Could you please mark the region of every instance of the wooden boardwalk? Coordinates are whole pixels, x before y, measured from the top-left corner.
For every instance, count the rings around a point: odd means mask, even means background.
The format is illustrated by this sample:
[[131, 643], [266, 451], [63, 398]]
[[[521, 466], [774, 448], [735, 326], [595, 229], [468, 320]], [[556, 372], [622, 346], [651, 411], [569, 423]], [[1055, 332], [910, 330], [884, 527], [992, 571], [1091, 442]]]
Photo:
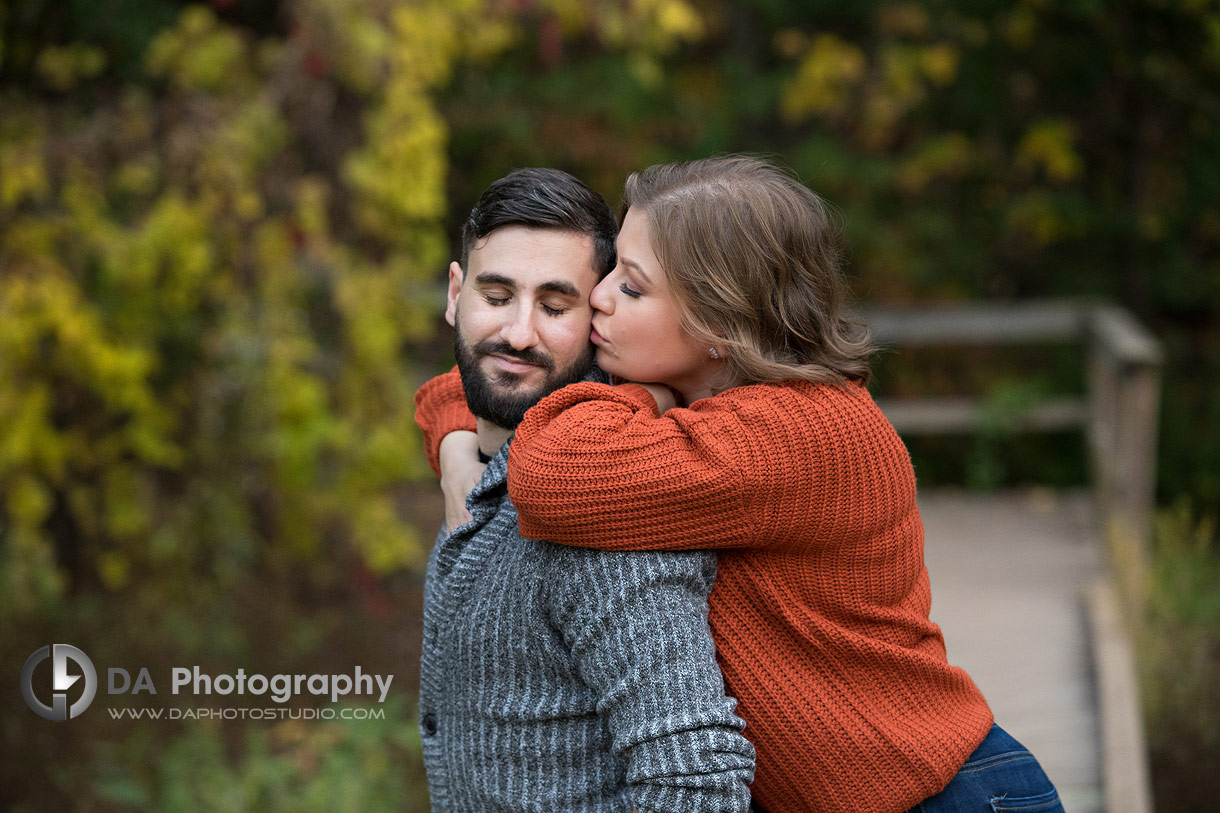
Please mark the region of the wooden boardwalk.
[[949, 661], [966, 669], [986, 695], [999, 723], [1036, 755], [1058, 788], [1067, 813], [1103, 813], [1103, 767], [1097, 683], [1090, 646], [1085, 591], [1103, 575], [1105, 566], [1094, 504], [1089, 494], [1040, 491], [986, 495], [932, 491], [920, 493], [920, 506], [926, 529], [926, 560], [931, 575], [933, 598], [932, 617], [944, 631]]

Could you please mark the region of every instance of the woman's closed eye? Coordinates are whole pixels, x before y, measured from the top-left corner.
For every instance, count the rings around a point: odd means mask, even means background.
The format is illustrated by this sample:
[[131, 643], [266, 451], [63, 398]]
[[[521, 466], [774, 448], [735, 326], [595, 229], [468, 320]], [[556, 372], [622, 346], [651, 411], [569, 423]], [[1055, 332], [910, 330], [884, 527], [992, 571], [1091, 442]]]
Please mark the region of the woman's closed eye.
[[619, 287], [620, 291], [626, 295], [634, 299], [638, 299], [641, 295], [641, 292], [635, 290], [629, 287], [626, 282], [622, 282]]

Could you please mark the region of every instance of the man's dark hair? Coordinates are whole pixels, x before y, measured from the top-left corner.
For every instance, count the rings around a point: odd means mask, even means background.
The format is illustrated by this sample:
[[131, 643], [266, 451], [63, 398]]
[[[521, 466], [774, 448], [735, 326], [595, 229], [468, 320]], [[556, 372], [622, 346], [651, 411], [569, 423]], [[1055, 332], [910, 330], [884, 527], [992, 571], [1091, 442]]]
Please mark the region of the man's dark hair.
[[603, 198], [586, 184], [562, 170], [547, 168], [525, 168], [515, 170], [494, 182], [486, 189], [462, 226], [460, 263], [464, 273], [467, 268], [469, 254], [478, 241], [497, 229], [508, 226], [519, 226], [575, 232], [588, 235], [593, 239], [595, 269], [600, 279], [612, 270], [616, 262], [615, 243], [617, 223], [613, 213]]

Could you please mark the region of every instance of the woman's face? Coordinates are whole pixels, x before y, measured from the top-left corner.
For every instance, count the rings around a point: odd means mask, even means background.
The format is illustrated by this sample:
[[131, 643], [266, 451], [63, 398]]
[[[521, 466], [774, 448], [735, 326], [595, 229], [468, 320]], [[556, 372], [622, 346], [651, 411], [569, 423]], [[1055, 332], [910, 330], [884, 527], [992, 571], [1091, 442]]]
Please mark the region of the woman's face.
[[659, 383], [679, 391], [688, 403], [713, 394], [713, 382], [717, 368], [707, 346], [697, 343], [680, 325], [679, 312], [667, 279], [652, 248], [648, 219], [644, 210], [628, 209], [617, 238], [618, 265], [593, 290], [589, 301], [594, 309], [591, 340], [597, 347], [596, 360], [603, 370], [619, 378], [645, 383]]

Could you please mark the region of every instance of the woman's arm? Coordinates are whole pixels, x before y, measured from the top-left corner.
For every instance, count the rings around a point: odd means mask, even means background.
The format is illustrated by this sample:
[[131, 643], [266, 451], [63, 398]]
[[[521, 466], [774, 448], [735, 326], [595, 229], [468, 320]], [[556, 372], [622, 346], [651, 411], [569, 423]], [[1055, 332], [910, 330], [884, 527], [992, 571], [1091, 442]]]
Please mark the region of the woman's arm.
[[514, 438], [509, 459], [509, 493], [519, 513], [520, 529], [525, 536], [568, 544], [609, 549], [709, 549], [760, 544], [746, 505], [743, 475], [750, 452], [749, 438], [730, 400], [704, 399], [691, 408], [674, 408], [659, 416], [653, 397], [639, 384], [604, 385], [581, 382], [549, 395], [527, 413]]
[[552, 394], [531, 409], [518, 429], [509, 457], [508, 486], [523, 535], [569, 545], [616, 550], [812, 547], [869, 537], [917, 518], [914, 474], [906, 447], [863, 387], [790, 383], [741, 386], [659, 415], [651, 396], [639, 385], [574, 384]]
[[442, 477], [440, 451], [441, 443], [447, 434], [461, 430], [474, 432], [476, 428], [476, 418], [469, 410], [458, 370], [456, 366], [448, 372], [431, 379], [420, 388], [414, 399], [416, 421], [423, 433], [425, 451], [430, 465], [437, 476]]
[[439, 453], [441, 474], [440, 483], [444, 501], [446, 528], [451, 531], [471, 520], [472, 516], [466, 506], [467, 497], [481, 479], [487, 465], [479, 460], [478, 436], [474, 432], [458, 430], [445, 435], [441, 440]]

